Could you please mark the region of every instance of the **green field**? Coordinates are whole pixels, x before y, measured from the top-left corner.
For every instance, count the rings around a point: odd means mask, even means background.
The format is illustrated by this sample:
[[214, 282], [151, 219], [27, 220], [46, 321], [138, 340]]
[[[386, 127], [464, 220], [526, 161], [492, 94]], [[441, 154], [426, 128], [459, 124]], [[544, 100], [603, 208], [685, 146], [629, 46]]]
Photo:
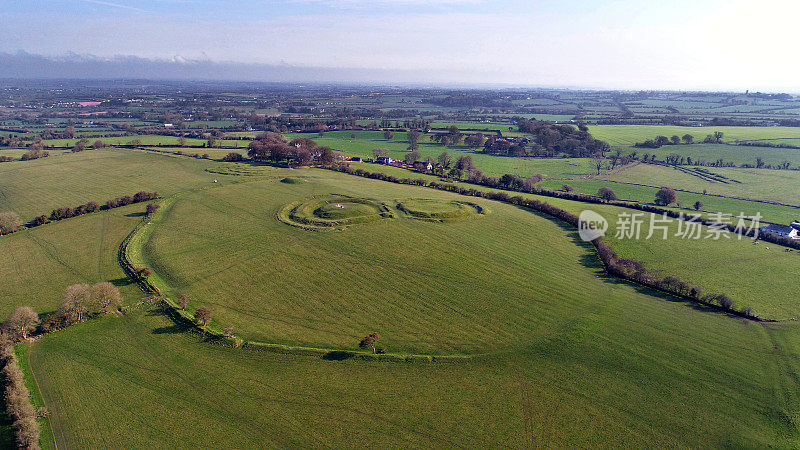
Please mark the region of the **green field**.
[[[89, 146], [98, 138], [108, 145], [126, 145], [138, 138], [143, 146], [168, 145], [177, 146], [180, 138], [176, 136], [146, 135], [131, 135], [129, 136], [103, 137], [89, 138]], [[51, 139], [41, 141], [46, 146], [65, 147], [71, 147], [75, 145], [79, 139]], [[228, 148], [233, 147], [246, 148], [250, 141], [248, 140], [218, 140], [217, 145]], [[186, 138], [186, 145], [193, 146], [206, 145], [207, 139]], [[203, 153], [203, 149], [187, 149], [187, 151], [194, 151]]]
[[0, 237], [0, 300], [0, 316], [5, 317], [19, 305], [29, 305], [40, 313], [54, 311], [67, 286], [78, 283], [95, 283], [101, 281], [110, 281], [119, 286], [127, 302], [131, 303], [142, 297], [141, 291], [129, 281], [117, 261], [117, 253], [120, 243], [140, 219], [145, 206], [139, 204], [91, 214], [58, 222]]
[[[800, 317], [800, 303], [794, 293], [795, 280], [786, 273], [800, 273], [800, 252], [763, 242], [757, 245], [747, 238], [740, 239], [733, 233], [714, 239], [707, 227], [703, 227], [699, 239], [679, 237], [679, 232], [685, 228], [679, 228], [677, 221], [668, 222], [668, 238], [664, 240], [664, 232], [655, 227], [649, 239], [651, 218], [650, 213], [641, 213], [641, 234], [618, 235], [621, 214], [629, 214], [637, 212], [626, 208], [604, 205], [588, 205], [552, 198], [549, 202], [577, 214], [586, 209], [598, 212], [606, 218], [609, 224], [605, 240], [622, 257], [643, 262], [647, 270], [659, 276], [676, 275], [686, 282], [701, 287], [704, 293], [725, 293], [735, 300], [739, 307], [750, 306], [756, 314], [764, 318], [785, 320]], [[628, 225], [622, 225], [622, 231], [630, 233]], [[658, 227], [664, 223], [653, 223]]]
[[[726, 177], [720, 181], [712, 181], [690, 173], [668, 166], [645, 164], [637, 164], [608, 175], [600, 175], [604, 179], [654, 186], [668, 186], [695, 192], [702, 192], [749, 199], [765, 200], [794, 205], [800, 204], [800, 171], [788, 170], [723, 168], [710, 167], [702, 168], [717, 177]], [[697, 169], [689, 168], [690, 172]]]
[[[462, 156], [471, 156], [475, 165], [488, 176], [499, 176], [510, 173], [526, 177], [538, 174], [555, 178], [582, 176], [594, 173], [591, 160], [587, 158], [515, 158], [484, 154], [477, 149], [471, 149], [463, 145], [445, 147], [437, 143], [430, 142], [428, 136], [423, 135], [419, 150], [423, 160], [429, 157], [435, 159], [444, 151], [449, 153], [454, 161]], [[344, 131], [326, 133], [324, 137], [313, 135], [286, 135], [290, 139], [296, 136], [312, 137], [318, 143], [343, 152], [347, 155], [373, 159], [373, 150], [377, 147], [388, 148], [390, 157], [401, 160], [408, 153], [405, 133], [396, 133], [392, 141], [384, 139], [382, 132], [372, 131]], [[355, 135], [356, 139], [351, 139], [350, 135]]]
[[[44, 448], [167, 447], [539, 447], [557, 444], [574, 447], [793, 447], [800, 438], [797, 373], [800, 368], [800, 331], [794, 323], [768, 324], [743, 320], [606, 276], [591, 245], [581, 241], [573, 228], [537, 213], [498, 202], [419, 187], [394, 184], [317, 169], [284, 169], [247, 164], [230, 164], [143, 151], [111, 150], [70, 154], [37, 161], [0, 164], [0, 209], [13, 209], [26, 219], [56, 207], [154, 189], [169, 197], [146, 229], [144, 246], [132, 250], [154, 269], [168, 296], [187, 293], [190, 311], [202, 305], [212, 309], [214, 329], [231, 326], [239, 337], [281, 344], [356, 350], [359, 339], [373, 330], [382, 335], [378, 345], [395, 354], [469, 355], [430, 362], [306, 356], [262, 352], [217, 346], [173, 323], [149, 303], [37, 339], [27, 354], [53, 425], [53, 435], [42, 440]], [[4, 315], [20, 303], [51, 312], [67, 284], [110, 280], [120, 285], [127, 304], [137, 303], [143, 296], [124, 276], [116, 260], [119, 243], [139, 223], [144, 205], [134, 205], [63, 221], [0, 238], [0, 296]], [[800, 314], [792, 295], [800, 254], [769, 245], [734, 241], [630, 241], [607, 238], [621, 256], [637, 258], [661, 275], [674, 273], [710, 292], [723, 292], [765, 316], [785, 318]], [[797, 172], [708, 168], [740, 183], [711, 182], [662, 166], [638, 165], [608, 175], [609, 179], [698, 190], [730, 189], [742, 196], [769, 195], [790, 199]], [[622, 209], [533, 196], [573, 211], [593, 208], [612, 218]], [[610, 183], [621, 197], [653, 197], [654, 188]], [[437, 179], [394, 167], [362, 163], [352, 165], [404, 177]], [[378, 133], [356, 137], [353, 152], [388, 145]], [[704, 209], [755, 204], [703, 195]], [[549, 181], [594, 191], [609, 180]], [[293, 225], [281, 221], [280, 211], [296, 202], [297, 207]], [[349, 139], [330, 133], [316, 140], [346, 143]], [[524, 160], [476, 155], [499, 160], [561, 163], [569, 160]], [[773, 207], [774, 217], [788, 215], [790, 208]], [[331, 231], [307, 230], [308, 220]], [[571, 169], [553, 165], [552, 173], [568, 174]], [[684, 205], [695, 198], [679, 192]]]
[[[653, 139], [659, 135], [670, 137], [674, 135], [682, 136], [687, 133], [694, 136], [695, 140], [701, 140], [718, 130], [724, 133], [723, 141], [728, 142], [741, 140], [792, 138], [800, 138], [800, 127], [746, 127], [724, 126], [693, 127], [677, 126], [643, 125], [591, 125], [588, 130], [596, 138], [607, 142], [613, 146], [630, 146], [638, 142], [642, 142], [648, 139]], [[650, 149], [641, 149], [645, 151]]]
[[701, 162], [712, 163], [720, 159], [728, 163], [732, 162], [737, 165], [748, 164], [755, 166], [757, 157], [762, 158], [765, 164], [778, 165], [787, 160], [796, 169], [800, 163], [800, 149], [789, 149], [769, 147], [760, 147], [720, 144], [690, 144], [688, 145], [667, 145], [657, 149], [639, 148], [626, 149], [622, 154], [629, 154], [635, 151], [640, 158], [643, 154], [656, 155], [656, 159], [663, 161], [667, 155], [675, 153], [690, 158], [695, 163]]
[[40, 214], [49, 214], [52, 209], [63, 206], [73, 207], [91, 201], [104, 202], [109, 199], [124, 195], [131, 195], [141, 190], [156, 191], [165, 195], [179, 191], [211, 184], [213, 180], [231, 178], [224, 175], [206, 172], [205, 169], [225, 167], [222, 163], [183, 157], [175, 157], [134, 150], [88, 150], [83, 152], [31, 161], [14, 161], [0, 164], [0, 211], [10, 210], [16, 212], [25, 222]]
[[[733, 214], [737, 217], [743, 215], [750, 217], [760, 214], [763, 220], [778, 223], [789, 223], [800, 215], [800, 209], [794, 207], [775, 205], [766, 203], [734, 199], [696, 193], [678, 191], [678, 200], [684, 209], [689, 209], [694, 212], [693, 204], [698, 201], [702, 203], [701, 212]], [[575, 179], [577, 180], [544, 181], [539, 184], [552, 189], [561, 189], [565, 183], [574, 187], [578, 192], [595, 195], [601, 187], [611, 187], [619, 198], [652, 204], [661, 185], [653, 184], [651, 187], [627, 184], [623, 182], [611, 182], [600, 179]], [[686, 189], [678, 183], [666, 183], [665, 185], [680, 189]]]
[[[560, 265], [578, 259], [581, 247], [558, 248], [544, 245], [564, 233], [558, 225], [514, 207], [481, 200], [476, 203], [492, 213], [454, 222], [436, 223], [403, 218], [396, 203], [405, 198], [458, 199], [458, 195], [422, 188], [397, 185], [318, 170], [294, 172], [309, 181], [291, 185], [272, 179], [202, 191], [181, 196], [156, 224], [151, 238], [144, 249], [147, 260], [175, 292], [185, 292], [199, 305], [210, 307], [221, 326], [233, 325], [247, 339], [317, 347], [352, 347], [360, 335], [372, 328], [385, 330], [387, 349], [400, 352], [471, 353], [497, 350], [509, 345], [499, 337], [508, 335], [523, 341], [534, 338], [544, 328], [537, 317], [553, 314], [551, 308], [570, 309], [578, 292], [573, 280], [581, 278], [584, 291], [596, 283], [594, 275], [577, 264], [569, 274], [553, 272], [536, 263], [545, 259]], [[389, 206], [396, 217], [352, 226], [342, 232], [320, 233], [286, 225], [275, 217], [283, 206], [318, 195], [342, 194], [358, 198], [370, 198]], [[529, 245], [519, 246], [520, 239]], [[513, 266], [520, 270], [503, 270]]]
[[207, 344], [184, 332], [156, 312], [135, 312], [79, 325], [34, 343], [30, 361], [43, 392], [59, 447], [186, 447], [341, 446], [530, 447], [551, 445], [644, 447], [793, 446], [798, 436], [797, 384], [793, 376], [800, 366], [798, 329], [794, 326], [753, 324], [651, 296], [632, 287], [594, 276], [597, 269], [582, 266], [588, 250], [570, 242], [569, 231], [554, 232], [548, 247], [557, 247], [570, 257], [557, 263], [571, 275], [586, 273], [573, 282], [587, 288], [566, 306], [544, 294], [532, 320], [540, 322], [535, 338], [511, 339], [509, 352], [462, 362], [394, 363], [353, 360], [327, 361], [318, 358], [235, 350]]

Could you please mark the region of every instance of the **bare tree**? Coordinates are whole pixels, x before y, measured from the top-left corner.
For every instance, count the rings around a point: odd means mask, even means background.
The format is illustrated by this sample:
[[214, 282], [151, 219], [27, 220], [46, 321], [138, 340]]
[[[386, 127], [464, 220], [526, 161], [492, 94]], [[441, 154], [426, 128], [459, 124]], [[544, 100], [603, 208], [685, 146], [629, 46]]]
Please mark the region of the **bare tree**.
[[13, 311], [4, 325], [4, 328], [12, 333], [16, 338], [24, 340], [28, 337], [31, 332], [35, 330], [40, 323], [39, 315], [29, 306], [20, 306]]
[[18, 231], [20, 223], [19, 217], [16, 213], [12, 212], [2, 212], [0, 215], [0, 235], [9, 234]]
[[189, 299], [187, 295], [185, 294], [181, 294], [178, 300], [178, 304], [181, 308], [181, 309], [185, 310], [188, 304]]
[[109, 282], [101, 282], [92, 286], [91, 295], [91, 303], [96, 312], [101, 313], [108, 313], [116, 311], [122, 306], [123, 298], [118, 288]]
[[205, 307], [200, 307], [195, 311], [194, 318], [204, 326], [206, 326], [209, 320], [211, 320], [212, 314], [211, 310]]
[[86, 319], [91, 303], [91, 287], [87, 284], [76, 284], [67, 287], [65, 294], [58, 307], [57, 314], [63, 317], [66, 323], [80, 322]]
[[373, 354], [375, 354], [375, 349], [376, 343], [379, 339], [378, 333], [374, 332], [362, 338], [358, 346], [363, 349], [372, 348]]

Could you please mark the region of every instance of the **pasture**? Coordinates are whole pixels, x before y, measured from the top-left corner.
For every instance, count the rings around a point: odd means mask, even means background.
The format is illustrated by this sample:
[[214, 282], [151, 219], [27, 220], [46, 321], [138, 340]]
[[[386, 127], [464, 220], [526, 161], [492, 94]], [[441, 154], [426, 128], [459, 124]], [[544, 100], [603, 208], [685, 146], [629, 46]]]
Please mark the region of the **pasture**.
[[[168, 285], [167, 294], [185, 293], [193, 300], [192, 307], [209, 306], [220, 326], [232, 325], [246, 339], [315, 347], [352, 348], [362, 334], [376, 328], [388, 336], [382, 345], [395, 352], [474, 353], [506, 348], [509, 342], [499, 336], [509, 336], [526, 341], [545, 331], [540, 318], [554, 313], [551, 308], [572, 309], [580, 292], [605, 291], [609, 288], [579, 263], [584, 247], [570, 244], [559, 224], [511, 206], [483, 200], [473, 200], [481, 210], [490, 209], [492, 213], [467, 216], [464, 220], [441, 223], [410, 219], [396, 205], [411, 198], [451, 202], [462, 197], [449, 193], [358, 178], [333, 172], [296, 170], [291, 172], [308, 181], [294, 184], [281, 183], [279, 175], [270, 179], [200, 191], [181, 196], [154, 223], [151, 239], [144, 246], [144, 259]], [[319, 233], [278, 221], [284, 208], [306, 203], [310, 197], [333, 194], [372, 199], [371, 204], [388, 206], [395, 217], [355, 224], [342, 231]], [[412, 204], [404, 209], [420, 209]]]
[[653, 139], [659, 135], [670, 137], [674, 135], [682, 136], [689, 133], [694, 137], [695, 141], [702, 140], [709, 134], [719, 131], [724, 132], [723, 141], [728, 142], [739, 140], [774, 139], [787, 138], [800, 138], [800, 127], [759, 127], [727, 126], [690, 127], [682, 126], [639, 125], [589, 125], [589, 131], [595, 138], [606, 141], [613, 146], [631, 146], [637, 142], [642, 142], [648, 139]]
[[[800, 214], [800, 208], [743, 200], [721, 197], [699, 193], [678, 191], [677, 196], [682, 208], [694, 212], [693, 204], [699, 201], [702, 205], [700, 212], [733, 214], [737, 217], [743, 215], [751, 217], [760, 213], [762, 220], [779, 223], [789, 223]], [[570, 185], [578, 192], [595, 195], [601, 187], [611, 187], [620, 199], [631, 200], [646, 203], [653, 203], [657, 192], [662, 185], [642, 186], [598, 179], [577, 179], [575, 180], [546, 180], [540, 183], [544, 187], [560, 190], [564, 184]], [[680, 189], [687, 189], [680, 184], [675, 182], [663, 184]]]
[[[489, 176], [501, 176], [508, 173], [516, 174], [525, 177], [541, 174], [547, 177], [571, 177], [588, 175], [595, 172], [590, 158], [524, 158], [504, 157], [485, 154], [478, 149], [471, 149], [464, 145], [446, 147], [430, 141], [428, 136], [422, 135], [419, 150], [423, 160], [429, 157], [436, 160], [441, 153], [446, 151], [452, 156], [454, 163], [460, 156], [471, 156], [476, 167]], [[408, 152], [408, 143], [404, 133], [395, 133], [394, 139], [386, 140], [381, 132], [373, 131], [360, 131], [354, 132], [327, 132], [323, 138], [313, 135], [302, 135], [313, 138], [318, 144], [328, 146], [349, 156], [354, 156], [373, 159], [373, 149], [379, 147], [388, 149], [390, 158], [402, 160]], [[300, 135], [288, 134], [289, 139]]]
[[[788, 447], [798, 438], [793, 422], [798, 418], [795, 373], [799, 368], [797, 326], [752, 324], [680, 303], [653, 297], [633, 287], [592, 275], [597, 272], [584, 266], [581, 258], [563, 262], [571, 274], [587, 272], [572, 283], [588, 285], [567, 304], [546, 295], [525, 301], [543, 304], [532, 312], [541, 324], [534, 339], [518, 340], [501, 332], [512, 348], [508, 352], [456, 362], [425, 363], [336, 360], [231, 349], [205, 343], [199, 335], [187, 333], [156, 311], [134, 310], [120, 317], [109, 316], [44, 337], [32, 346], [29, 358], [49, 410], [57, 447], [238, 447], [293, 446], [338, 447], [356, 446], [535, 447], [559, 442], [575, 446], [682, 447], [746, 445]], [[559, 244], [574, 256], [592, 256], [571, 241], [568, 231], [558, 230]], [[369, 312], [351, 311], [353, 316]]]
[[123, 195], [131, 195], [141, 190], [156, 191], [165, 195], [210, 184], [216, 179], [226, 180], [235, 178], [216, 173], [210, 173], [205, 170], [225, 166], [218, 162], [150, 153], [136, 150], [90, 150], [30, 161], [14, 161], [0, 164], [0, 211], [15, 211], [25, 222], [41, 214], [49, 214], [52, 209], [63, 206], [73, 207], [91, 201], [102, 202]]
[[607, 175], [601, 174], [600, 178], [614, 181], [627, 182], [652, 186], [669, 186], [699, 193], [704, 191], [708, 193], [728, 196], [777, 202], [793, 205], [800, 204], [798, 193], [800, 186], [800, 171], [790, 170], [723, 168], [712, 167], [690, 168], [645, 164], [637, 164]]
[[641, 148], [624, 149], [623, 155], [628, 154], [635, 151], [640, 158], [643, 154], [656, 155], [656, 159], [663, 161], [667, 155], [674, 153], [689, 158], [695, 163], [701, 162], [712, 163], [721, 159], [728, 163], [732, 162], [737, 165], [747, 164], [756, 166], [756, 158], [760, 157], [767, 164], [776, 166], [786, 161], [796, 168], [800, 165], [800, 149], [792, 149], [769, 147], [761, 147], [723, 144], [691, 144], [687, 145], [667, 145], [657, 149]]
[[127, 303], [133, 303], [142, 297], [141, 290], [129, 281], [117, 261], [117, 253], [120, 243], [139, 221], [145, 206], [140, 204], [90, 214], [60, 221], [0, 237], [0, 295], [0, 316], [5, 317], [19, 305], [31, 306], [40, 314], [54, 311], [68, 285], [79, 283], [95, 283], [101, 281], [111, 281], [119, 287]]

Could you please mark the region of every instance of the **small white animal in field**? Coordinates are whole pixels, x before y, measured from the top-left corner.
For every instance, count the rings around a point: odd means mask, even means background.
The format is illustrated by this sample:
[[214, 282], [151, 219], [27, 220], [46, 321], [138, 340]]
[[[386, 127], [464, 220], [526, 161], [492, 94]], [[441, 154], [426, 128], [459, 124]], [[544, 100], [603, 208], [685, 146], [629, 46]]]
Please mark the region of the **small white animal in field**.
[[768, 250], [769, 250], [769, 247], [764, 247]]
[[213, 182], [216, 183], [219, 181], [216, 179], [214, 179]]

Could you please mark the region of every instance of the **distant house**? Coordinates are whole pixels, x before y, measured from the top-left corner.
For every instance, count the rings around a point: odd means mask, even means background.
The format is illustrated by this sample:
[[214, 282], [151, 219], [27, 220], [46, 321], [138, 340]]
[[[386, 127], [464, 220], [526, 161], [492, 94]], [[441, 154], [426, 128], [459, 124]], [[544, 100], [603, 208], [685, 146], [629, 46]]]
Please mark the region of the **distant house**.
[[766, 226], [760, 228], [761, 233], [767, 233], [783, 237], [787, 237], [791, 239], [800, 239], [800, 221], [793, 221], [790, 225], [770, 224]]
[[428, 171], [432, 170], [433, 167], [431, 163], [427, 162], [417, 161], [415, 161], [412, 165], [414, 169], [424, 171]]
[[378, 157], [377, 158], [377, 163], [382, 164], [389, 164], [393, 163], [394, 160], [393, 159], [389, 157], [380, 156]]
[[169, 128], [174, 127], [174, 124], [170, 123], [165, 123], [163, 124], [165, 128]]
[[362, 158], [360, 157], [352, 157], [348, 160], [355, 162], [361, 162], [362, 160]]

